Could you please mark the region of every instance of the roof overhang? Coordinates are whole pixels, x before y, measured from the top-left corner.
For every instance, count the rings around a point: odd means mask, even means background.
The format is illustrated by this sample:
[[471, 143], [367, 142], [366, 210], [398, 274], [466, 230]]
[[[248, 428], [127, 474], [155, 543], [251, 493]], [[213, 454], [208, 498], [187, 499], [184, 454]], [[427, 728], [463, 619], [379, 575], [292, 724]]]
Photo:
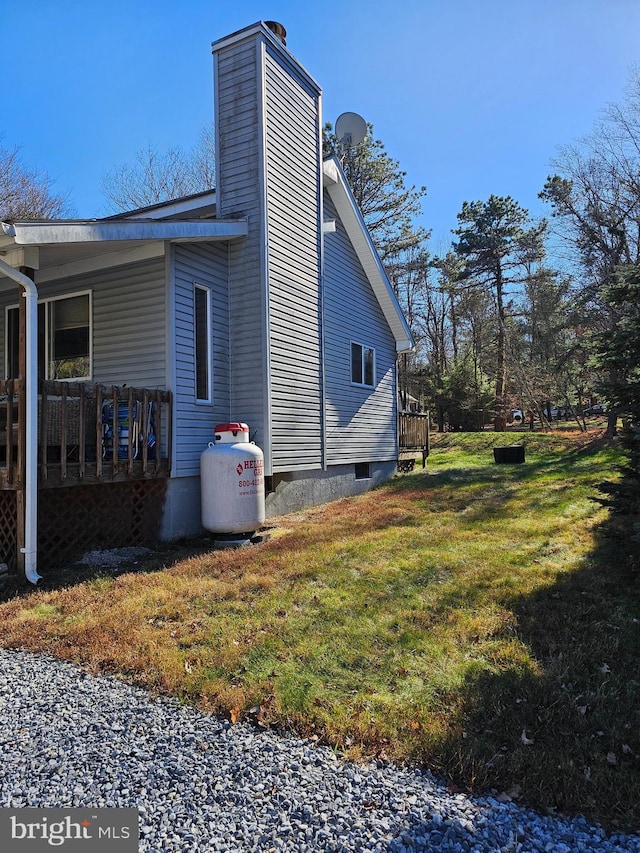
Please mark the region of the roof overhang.
[[163, 241], [182, 242], [228, 240], [246, 237], [248, 233], [248, 223], [247, 219], [223, 220], [183, 220], [161, 221], [151, 219], [118, 220], [19, 221], [2, 223], [2, 232], [8, 237], [13, 238], [13, 244], [20, 246], [41, 246], [84, 243], [110, 243], [120, 241]]
[[158, 203], [102, 218], [105, 221], [113, 220], [148, 219], [166, 219], [181, 218], [189, 220], [208, 218], [216, 218], [216, 192], [214, 188], [205, 191]]
[[375, 294], [395, 339], [397, 352], [407, 352], [415, 346], [415, 342], [393, 289], [374, 246], [364, 220], [337, 160], [333, 157], [323, 161], [323, 185], [328, 192]]

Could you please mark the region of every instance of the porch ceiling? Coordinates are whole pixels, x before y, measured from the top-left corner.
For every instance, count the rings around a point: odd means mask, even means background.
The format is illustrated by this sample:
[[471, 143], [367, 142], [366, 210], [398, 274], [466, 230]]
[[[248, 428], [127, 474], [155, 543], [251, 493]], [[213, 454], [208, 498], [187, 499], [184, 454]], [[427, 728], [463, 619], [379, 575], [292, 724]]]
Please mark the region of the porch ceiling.
[[[112, 253], [116, 250], [125, 253], [129, 250], [133, 250], [140, 245], [137, 241], [121, 241], [115, 246], [113, 242], [107, 243], [63, 244], [43, 246], [39, 247], [39, 269], [43, 271], [60, 267], [65, 267], [69, 264]], [[4, 257], [3, 253], [15, 248], [15, 242], [11, 241], [10, 245], [5, 247], [0, 240], [0, 258]], [[15, 283], [0, 276], [0, 284], [15, 288]]]

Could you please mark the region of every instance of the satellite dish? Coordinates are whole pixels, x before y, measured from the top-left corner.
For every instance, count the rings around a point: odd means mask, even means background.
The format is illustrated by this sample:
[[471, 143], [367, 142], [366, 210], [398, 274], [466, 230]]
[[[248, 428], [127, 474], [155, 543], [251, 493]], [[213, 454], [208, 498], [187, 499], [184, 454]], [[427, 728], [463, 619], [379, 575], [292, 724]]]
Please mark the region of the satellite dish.
[[340, 144], [346, 148], [359, 146], [364, 140], [367, 134], [367, 125], [364, 119], [359, 115], [353, 112], [345, 112], [338, 117], [335, 126], [335, 132]]

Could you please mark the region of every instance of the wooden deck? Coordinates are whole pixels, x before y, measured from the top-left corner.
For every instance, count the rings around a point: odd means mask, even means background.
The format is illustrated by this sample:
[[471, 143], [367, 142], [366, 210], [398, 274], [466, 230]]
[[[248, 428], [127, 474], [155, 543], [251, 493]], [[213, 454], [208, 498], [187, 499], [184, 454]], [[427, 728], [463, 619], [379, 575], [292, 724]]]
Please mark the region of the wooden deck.
[[422, 465], [424, 469], [430, 450], [430, 417], [428, 413], [401, 412], [398, 417], [399, 450], [401, 455], [398, 464], [399, 470], [410, 470], [413, 466], [413, 458], [407, 459], [406, 454], [420, 452], [422, 456]]
[[[38, 398], [38, 488], [52, 488], [166, 478], [171, 473], [172, 395], [169, 391], [48, 381], [40, 383]], [[22, 380], [0, 381], [0, 490], [22, 490], [24, 486], [25, 454], [25, 417], [24, 384]]]

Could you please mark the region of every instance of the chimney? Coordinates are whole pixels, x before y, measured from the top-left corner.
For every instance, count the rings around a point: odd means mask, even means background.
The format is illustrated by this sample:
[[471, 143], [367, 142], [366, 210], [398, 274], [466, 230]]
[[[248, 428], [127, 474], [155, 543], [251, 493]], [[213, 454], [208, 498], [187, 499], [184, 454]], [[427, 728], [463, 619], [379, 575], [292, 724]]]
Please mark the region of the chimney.
[[[293, 381], [302, 389], [298, 398], [314, 437], [305, 441], [304, 454], [312, 468], [319, 467], [322, 454], [322, 410], [312, 376], [320, 376], [320, 282], [322, 230], [321, 89], [283, 44], [285, 28], [274, 22], [261, 21], [213, 43], [217, 181], [216, 186], [217, 215], [221, 218], [248, 218], [248, 236], [229, 246], [227, 265], [229, 280], [230, 410], [244, 422], [250, 424], [265, 455], [265, 474], [272, 475], [282, 461], [271, 454], [274, 424], [293, 422], [297, 416], [285, 394]], [[304, 358], [292, 381], [291, 349], [297, 351], [298, 342]], [[296, 317], [294, 346], [288, 331], [292, 317]]]
[[286, 47], [286, 31], [285, 27], [281, 24], [275, 21], [265, 21], [265, 24], [274, 34], [281, 42]]

